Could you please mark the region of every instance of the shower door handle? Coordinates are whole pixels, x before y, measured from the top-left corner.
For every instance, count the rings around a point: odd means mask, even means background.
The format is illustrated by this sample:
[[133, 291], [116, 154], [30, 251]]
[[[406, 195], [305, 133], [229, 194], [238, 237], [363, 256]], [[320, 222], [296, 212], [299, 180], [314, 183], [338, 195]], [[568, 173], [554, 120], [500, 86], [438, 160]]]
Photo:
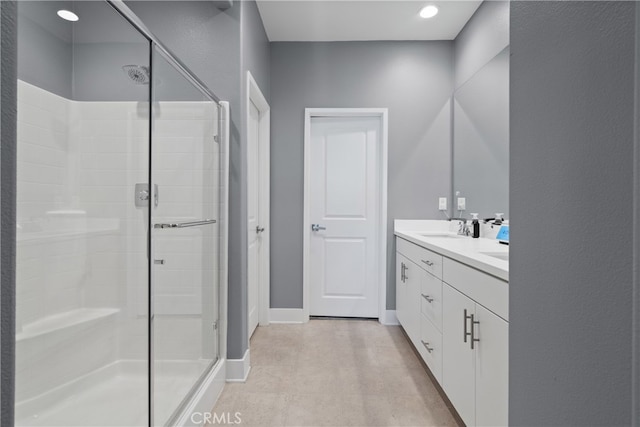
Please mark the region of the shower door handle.
[[216, 220], [212, 219], [205, 219], [203, 220], [194, 221], [175, 223], [160, 223], [154, 224], [154, 229], [177, 228], [184, 228], [200, 226], [212, 224], [216, 223]]

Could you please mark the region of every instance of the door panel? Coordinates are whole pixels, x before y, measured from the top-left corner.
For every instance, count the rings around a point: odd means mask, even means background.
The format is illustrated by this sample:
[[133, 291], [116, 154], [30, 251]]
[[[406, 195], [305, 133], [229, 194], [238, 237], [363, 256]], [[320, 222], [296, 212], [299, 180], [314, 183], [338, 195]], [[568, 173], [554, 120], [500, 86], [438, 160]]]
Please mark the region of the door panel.
[[260, 150], [259, 129], [260, 114], [258, 108], [251, 102], [250, 107], [248, 141], [248, 240], [248, 314], [249, 312], [248, 331], [250, 337], [258, 324], [259, 316], [258, 303], [259, 299], [260, 279], [261, 239], [258, 231], [260, 215], [260, 169], [259, 154]]
[[443, 283], [443, 366], [442, 377], [444, 390], [467, 426], [475, 425], [475, 356], [470, 347], [470, 339], [464, 342], [465, 323], [466, 329], [470, 333], [470, 321], [464, 318], [465, 309], [469, 316], [475, 313], [475, 303], [471, 300], [448, 285]]
[[307, 230], [311, 233], [310, 246], [310, 315], [357, 317], [378, 317], [378, 292], [377, 263], [379, 183], [378, 170], [378, 153], [380, 138], [380, 119], [371, 117], [329, 117], [311, 119], [310, 163], [310, 218], [312, 224], [318, 224], [327, 229], [315, 231]]
[[420, 340], [421, 336], [420, 326], [421, 318], [421, 286], [427, 273], [411, 261], [407, 261], [405, 271], [405, 280], [407, 285], [406, 292], [406, 325], [405, 329], [415, 347], [419, 347], [421, 344]]
[[218, 341], [219, 239], [219, 147], [214, 138], [217, 132], [218, 106], [193, 86], [166, 59], [161, 51], [153, 49], [153, 125], [151, 157], [151, 258], [153, 262], [151, 272], [151, 376], [153, 425], [172, 425], [172, 419], [183, 410], [184, 398], [199, 383], [218, 357]]
[[[360, 278], [366, 275], [365, 269], [366, 263], [366, 243], [365, 239], [336, 239], [328, 238], [324, 240], [324, 255], [326, 276], [324, 282], [323, 297], [341, 297], [366, 298], [366, 287], [364, 282]], [[349, 266], [345, 266], [345, 260], [349, 260]]]
[[366, 194], [367, 190], [367, 136], [366, 132], [345, 131], [344, 133], [338, 132], [327, 132], [325, 141], [326, 171], [326, 196], [324, 218], [339, 218], [344, 217], [365, 218], [367, 214]]
[[476, 334], [480, 340], [477, 344], [476, 357], [476, 424], [480, 426], [506, 426], [508, 422], [508, 323], [480, 305], [476, 305], [476, 316], [479, 323], [476, 327]]

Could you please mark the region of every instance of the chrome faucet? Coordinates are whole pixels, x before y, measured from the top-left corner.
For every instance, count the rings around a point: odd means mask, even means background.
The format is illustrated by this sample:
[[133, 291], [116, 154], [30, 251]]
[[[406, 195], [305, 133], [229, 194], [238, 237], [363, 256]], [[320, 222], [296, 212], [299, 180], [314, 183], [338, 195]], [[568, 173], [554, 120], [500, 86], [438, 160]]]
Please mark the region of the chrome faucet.
[[468, 225], [467, 224], [467, 219], [465, 218], [457, 218], [453, 217], [448, 220], [453, 221], [459, 221], [459, 228], [457, 234], [460, 235], [465, 236], [469, 236], [470, 234], [470, 230]]

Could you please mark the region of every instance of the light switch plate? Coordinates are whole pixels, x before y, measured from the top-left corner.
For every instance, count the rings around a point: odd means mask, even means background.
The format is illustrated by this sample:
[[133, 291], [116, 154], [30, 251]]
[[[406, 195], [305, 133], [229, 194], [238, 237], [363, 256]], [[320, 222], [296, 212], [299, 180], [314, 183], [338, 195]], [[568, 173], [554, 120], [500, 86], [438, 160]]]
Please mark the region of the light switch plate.
[[466, 198], [462, 197], [458, 197], [457, 202], [457, 209], [460, 211], [462, 211], [466, 209]]
[[448, 210], [447, 209], [447, 198], [445, 197], [440, 197], [439, 200], [439, 210], [444, 211]]

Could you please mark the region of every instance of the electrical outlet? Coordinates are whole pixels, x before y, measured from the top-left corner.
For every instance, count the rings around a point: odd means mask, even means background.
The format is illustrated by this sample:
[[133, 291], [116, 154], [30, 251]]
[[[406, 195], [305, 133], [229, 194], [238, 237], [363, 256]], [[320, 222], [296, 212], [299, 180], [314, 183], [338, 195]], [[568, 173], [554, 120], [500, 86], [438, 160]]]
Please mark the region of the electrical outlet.
[[457, 207], [459, 211], [462, 211], [466, 209], [466, 198], [462, 197], [458, 197], [457, 202]]
[[439, 210], [444, 211], [448, 210], [447, 209], [447, 198], [445, 197], [440, 197], [439, 200]]

